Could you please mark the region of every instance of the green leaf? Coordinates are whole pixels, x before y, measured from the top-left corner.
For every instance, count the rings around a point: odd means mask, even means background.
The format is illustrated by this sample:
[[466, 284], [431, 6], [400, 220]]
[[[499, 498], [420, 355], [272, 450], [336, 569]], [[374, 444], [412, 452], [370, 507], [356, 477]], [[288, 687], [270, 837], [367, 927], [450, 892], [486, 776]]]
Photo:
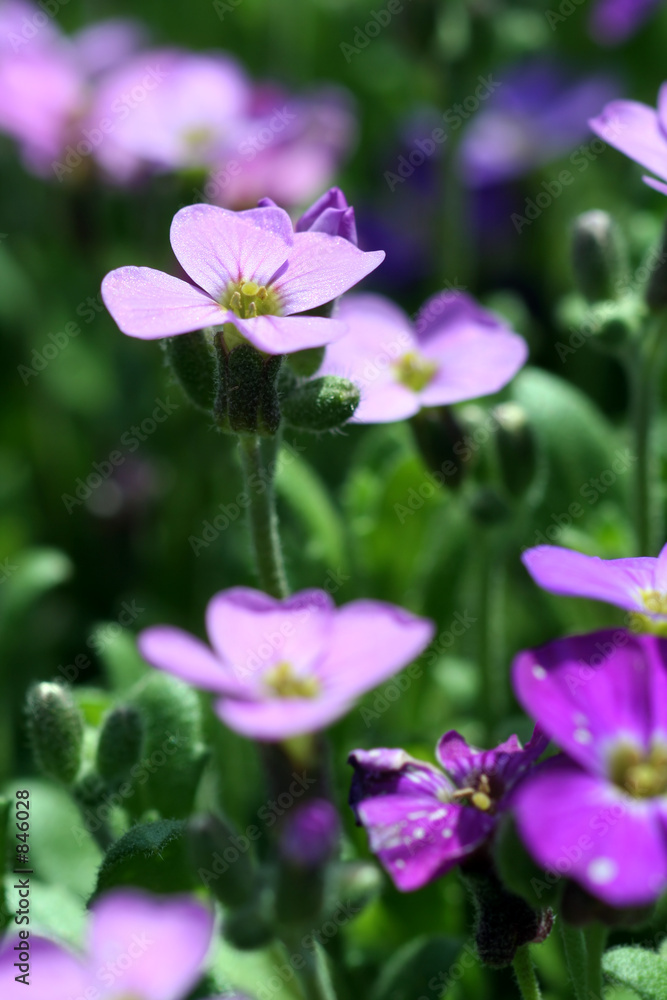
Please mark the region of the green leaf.
[[134, 826], [110, 848], [101, 865], [93, 899], [103, 892], [118, 886], [135, 886], [154, 892], [172, 893], [188, 891], [194, 888], [195, 878], [187, 856], [185, 836], [185, 825], [184, 821], [161, 820], [156, 822]]
[[98, 623], [92, 634], [93, 648], [99, 650], [99, 655], [112, 688], [119, 692], [126, 691], [148, 674], [148, 668], [138, 652], [134, 636], [125, 629], [117, 631], [118, 623]]
[[623, 946], [607, 951], [603, 957], [603, 972], [614, 984], [631, 988], [644, 1000], [664, 1000], [667, 995], [667, 962], [656, 952], [638, 947]]
[[[449, 971], [455, 962], [460, 952], [461, 942], [442, 936], [427, 937], [423, 936], [413, 940], [398, 950], [384, 967], [370, 993], [370, 1000], [414, 1000], [421, 996], [438, 996], [440, 991], [444, 993]], [[435, 991], [430, 983], [434, 978], [438, 983]]]
[[4, 583], [2, 593], [3, 599], [0, 608], [0, 629], [17, 626], [17, 619], [46, 591], [60, 584], [69, 578], [72, 572], [72, 563], [65, 554], [56, 549], [48, 548], [34, 548], [26, 551], [15, 557], [16, 565]]

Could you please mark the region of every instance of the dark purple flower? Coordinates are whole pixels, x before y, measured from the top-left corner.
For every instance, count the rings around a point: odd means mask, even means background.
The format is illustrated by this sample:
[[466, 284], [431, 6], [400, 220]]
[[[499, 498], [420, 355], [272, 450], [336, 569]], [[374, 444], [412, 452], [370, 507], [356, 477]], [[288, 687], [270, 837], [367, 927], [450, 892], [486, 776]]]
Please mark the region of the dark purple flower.
[[340, 838], [340, 823], [337, 811], [330, 801], [323, 799], [314, 799], [299, 806], [290, 812], [284, 823], [280, 840], [280, 854], [291, 865], [298, 868], [311, 869], [320, 868], [335, 855]]
[[517, 66], [499, 76], [502, 84], [471, 120], [462, 139], [460, 150], [460, 168], [463, 180], [469, 187], [476, 188], [513, 180], [572, 151], [588, 135], [587, 120], [603, 102], [611, 99], [618, 90], [611, 80], [603, 76], [574, 77], [556, 63], [541, 60]]
[[445, 291], [434, 296], [425, 303], [413, 324], [405, 313], [388, 299], [373, 294], [351, 295], [340, 302], [334, 317], [347, 323], [348, 333], [329, 347], [319, 373], [339, 375], [349, 379], [359, 386], [362, 400], [352, 420], [361, 423], [396, 421], [414, 415], [422, 407], [445, 405], [471, 399], [497, 391], [509, 382], [527, 359], [527, 344], [503, 320], [484, 309], [465, 293], [458, 291]]
[[92, 908], [86, 953], [80, 957], [55, 942], [38, 937], [30, 938], [30, 985], [15, 981], [18, 938], [9, 938], [0, 955], [0, 977], [3, 1000], [20, 1000], [26, 995], [32, 1000], [75, 1000], [85, 997], [107, 1000], [130, 997], [134, 1000], [184, 1000], [204, 971], [204, 962], [213, 939], [214, 917], [208, 909], [189, 897], [156, 897], [135, 889], [117, 889], [98, 900]]
[[557, 546], [543, 545], [524, 551], [522, 561], [537, 584], [544, 589], [560, 595], [584, 597], [607, 602], [641, 615], [658, 624], [667, 623], [667, 545], [657, 558], [647, 557], [624, 558], [607, 560]]
[[597, 0], [590, 17], [590, 31], [593, 38], [598, 42], [605, 45], [616, 45], [623, 42], [633, 35], [659, 6], [660, 0]]
[[[667, 84], [662, 84], [659, 93], [657, 110], [638, 102], [627, 100], [617, 100], [607, 104], [600, 115], [589, 122], [591, 129], [606, 142], [663, 179], [667, 181]], [[652, 177], [643, 177], [646, 184], [667, 195], [667, 184]]]
[[325, 590], [307, 590], [280, 601], [251, 588], [237, 587], [218, 593], [207, 606], [207, 628], [213, 649], [192, 635], [168, 625], [149, 628], [139, 635], [139, 651], [150, 664], [220, 696], [215, 709], [224, 723], [241, 734], [266, 742], [279, 741], [320, 730], [345, 714], [358, 697], [409, 664], [426, 647], [433, 634], [433, 624], [395, 606], [374, 600], [357, 600], [337, 609]]
[[333, 236], [340, 236], [357, 245], [357, 234], [355, 220], [354, 208], [348, 205], [346, 198], [340, 188], [332, 187], [309, 207], [296, 222], [295, 227], [296, 232], [314, 231], [327, 233]]
[[547, 740], [537, 730], [524, 750], [515, 735], [494, 749], [486, 751], [470, 747], [458, 733], [451, 731], [442, 737], [436, 749], [436, 756], [443, 770], [416, 759], [399, 749], [356, 750], [348, 758], [355, 770], [349, 799], [359, 822], [367, 829], [371, 850], [377, 855], [399, 890], [406, 891], [417, 889], [454, 868], [485, 843], [492, 834], [500, 815], [507, 807], [510, 792], [546, 748]]
[[323, 345], [342, 335], [347, 328], [338, 320], [315, 316], [294, 316], [330, 302], [379, 266], [385, 255], [382, 251], [364, 253], [347, 240], [320, 232], [294, 232], [289, 215], [278, 207], [266, 206], [236, 213], [213, 205], [201, 204], [180, 209], [171, 225], [171, 241], [174, 253], [190, 280], [184, 280], [147, 267], [122, 267], [108, 274], [101, 285], [104, 302], [123, 333], [143, 339], [156, 339], [230, 322], [254, 347], [269, 354], [283, 354]]
[[656, 637], [617, 630], [563, 639], [539, 649], [521, 653], [515, 661], [513, 675], [517, 698], [544, 731], [565, 752], [539, 765], [516, 790], [513, 807], [521, 837], [539, 864], [582, 885], [590, 893], [612, 906], [621, 908], [648, 905], [667, 888], [667, 642]]

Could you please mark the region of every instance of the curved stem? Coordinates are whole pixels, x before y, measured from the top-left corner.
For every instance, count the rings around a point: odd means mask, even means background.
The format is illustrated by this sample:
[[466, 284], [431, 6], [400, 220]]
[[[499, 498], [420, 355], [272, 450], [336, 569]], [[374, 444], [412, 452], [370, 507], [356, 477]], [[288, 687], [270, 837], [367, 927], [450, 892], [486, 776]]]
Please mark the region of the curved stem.
[[514, 970], [523, 1000], [541, 1000], [542, 996], [528, 944], [518, 947], [513, 963]]
[[566, 923], [562, 918], [559, 922], [567, 966], [571, 979], [576, 1000], [587, 1000], [588, 994], [588, 957], [586, 943], [582, 930]]
[[265, 464], [263, 460], [260, 437], [256, 435], [244, 435], [239, 438], [246, 490], [249, 500], [249, 517], [254, 554], [260, 585], [264, 591], [274, 597], [283, 598], [289, 594], [278, 530], [273, 483], [274, 463]]

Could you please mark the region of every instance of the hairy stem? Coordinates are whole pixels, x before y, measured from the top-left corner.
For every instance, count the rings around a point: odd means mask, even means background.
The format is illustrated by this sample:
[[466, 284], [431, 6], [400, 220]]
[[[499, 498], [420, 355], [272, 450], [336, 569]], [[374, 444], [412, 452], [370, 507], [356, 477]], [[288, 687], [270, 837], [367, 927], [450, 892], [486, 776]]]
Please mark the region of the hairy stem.
[[529, 945], [524, 945], [518, 948], [513, 962], [513, 966], [521, 995], [523, 1000], [541, 1000], [542, 995], [538, 981], [530, 952]]
[[265, 464], [262, 454], [260, 438], [256, 435], [244, 435], [239, 438], [246, 490], [249, 498], [249, 516], [253, 548], [260, 585], [264, 591], [274, 597], [283, 598], [289, 594], [279, 536], [273, 485], [273, 463]]

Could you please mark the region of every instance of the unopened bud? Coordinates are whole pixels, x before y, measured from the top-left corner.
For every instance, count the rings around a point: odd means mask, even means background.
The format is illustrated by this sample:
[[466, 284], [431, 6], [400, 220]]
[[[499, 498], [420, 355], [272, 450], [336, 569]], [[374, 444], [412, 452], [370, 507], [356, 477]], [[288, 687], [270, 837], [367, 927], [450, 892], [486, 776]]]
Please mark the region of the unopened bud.
[[340, 835], [340, 821], [335, 807], [325, 799], [314, 799], [294, 809], [286, 820], [282, 830], [279, 848], [280, 857], [276, 898], [276, 913], [279, 921], [290, 924], [305, 924], [317, 919], [322, 910], [324, 900], [327, 865], [337, 852]]
[[574, 275], [577, 287], [590, 303], [617, 298], [617, 289], [622, 285], [627, 270], [625, 245], [619, 229], [610, 215], [604, 211], [592, 210], [581, 215], [574, 221], [572, 241], [572, 255]]
[[537, 466], [537, 448], [534, 434], [529, 424], [526, 412], [518, 403], [506, 402], [496, 407], [493, 414], [499, 426], [496, 437], [501, 476], [504, 484], [508, 491], [513, 497], [520, 498], [526, 493], [534, 478]]
[[202, 330], [166, 338], [162, 341], [167, 361], [184, 393], [193, 405], [207, 412], [211, 411], [214, 403], [216, 387], [215, 358], [206, 335]]
[[281, 418], [277, 382], [283, 359], [281, 355], [265, 355], [250, 344], [242, 340], [231, 324], [225, 324], [225, 332], [218, 337], [216, 348], [218, 357], [218, 391], [215, 403], [215, 414], [220, 429], [236, 434], [257, 434], [272, 437], [277, 432]]
[[110, 785], [117, 785], [127, 776], [140, 757], [144, 732], [140, 713], [136, 707], [129, 705], [121, 705], [111, 710], [104, 720], [99, 738], [96, 761], [98, 773]]
[[62, 685], [55, 683], [39, 683], [32, 688], [28, 695], [27, 710], [29, 733], [36, 764], [44, 774], [68, 785], [73, 783], [80, 769], [82, 752], [84, 725], [83, 716], [70, 691]]
[[282, 402], [282, 412], [287, 423], [294, 428], [314, 432], [321, 432], [335, 429], [346, 423], [353, 415], [359, 404], [360, 396], [359, 389], [351, 382], [339, 376], [322, 376], [295, 388]]

